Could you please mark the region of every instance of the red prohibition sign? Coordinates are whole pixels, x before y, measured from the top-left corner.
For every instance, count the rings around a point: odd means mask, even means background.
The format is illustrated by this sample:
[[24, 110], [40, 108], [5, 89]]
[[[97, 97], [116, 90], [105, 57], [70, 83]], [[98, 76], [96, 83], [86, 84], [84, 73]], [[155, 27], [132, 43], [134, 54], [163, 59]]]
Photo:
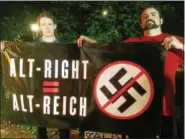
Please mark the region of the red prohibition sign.
[[135, 63], [128, 61], [116, 61], [105, 66], [98, 74], [95, 80], [94, 87], [94, 97], [97, 105], [102, 112], [111, 117], [117, 119], [131, 119], [137, 117], [146, 111], [150, 105], [153, 99], [154, 93], [154, 87], [151, 78], [146, 70], [139, 65]]

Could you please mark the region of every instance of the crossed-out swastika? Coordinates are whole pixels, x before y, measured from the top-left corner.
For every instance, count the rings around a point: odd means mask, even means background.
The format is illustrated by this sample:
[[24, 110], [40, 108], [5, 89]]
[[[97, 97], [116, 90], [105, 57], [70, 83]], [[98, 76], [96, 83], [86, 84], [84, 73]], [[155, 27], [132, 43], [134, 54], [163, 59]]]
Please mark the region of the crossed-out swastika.
[[108, 65], [101, 70], [98, 75], [95, 81], [94, 92], [95, 99], [98, 106], [104, 113], [114, 118], [121, 119], [128, 119], [136, 117], [143, 113], [149, 106], [152, 100], [153, 96], [153, 84], [150, 77], [147, 72], [143, 68], [136, 64], [131, 62], [125, 61], [117, 61], [119, 62], [114, 62]]

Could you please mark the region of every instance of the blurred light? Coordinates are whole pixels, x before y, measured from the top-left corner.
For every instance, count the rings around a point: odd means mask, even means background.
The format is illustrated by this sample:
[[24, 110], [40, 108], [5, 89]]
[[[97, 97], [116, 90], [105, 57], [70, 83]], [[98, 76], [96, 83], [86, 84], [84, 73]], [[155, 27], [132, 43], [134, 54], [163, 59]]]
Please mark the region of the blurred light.
[[106, 16], [108, 13], [108, 11], [107, 10], [103, 10], [102, 14], [104, 15], [102, 16]]
[[38, 24], [31, 24], [31, 26], [30, 27], [33, 32], [38, 32], [39, 28]]

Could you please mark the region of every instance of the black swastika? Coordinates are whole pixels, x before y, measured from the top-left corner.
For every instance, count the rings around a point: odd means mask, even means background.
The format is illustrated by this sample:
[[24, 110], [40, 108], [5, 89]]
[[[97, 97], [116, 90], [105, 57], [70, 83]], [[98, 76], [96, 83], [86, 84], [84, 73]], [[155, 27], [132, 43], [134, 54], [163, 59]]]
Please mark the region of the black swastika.
[[[122, 96], [127, 100], [127, 101], [121, 105], [118, 109], [120, 112], [123, 112], [127, 109], [136, 101], [135, 98], [133, 98], [126, 90], [125, 94], [124, 92]], [[144, 88], [141, 87], [138, 83], [139, 82], [135, 82], [132, 86], [136, 91], [137, 89], [137, 93], [138, 93], [142, 96], [146, 93], [146, 89], [145, 91]], [[130, 89], [129, 87], [127, 90]]]
[[[128, 90], [132, 87], [136, 90], [138, 91], [136, 92], [142, 96], [146, 93], [146, 90], [137, 82], [136, 82], [126, 90], [123, 92], [122, 93], [123, 95], [122, 96], [127, 100], [122, 104], [120, 104], [122, 105], [118, 107], [118, 110], [122, 113], [126, 110], [132, 105], [136, 102], [136, 99], [129, 94], [127, 90]], [[110, 92], [108, 88], [104, 85], [100, 88], [100, 89], [105, 96], [109, 99], [110, 99], [120, 90], [125, 86], [122, 86], [118, 81], [128, 72], [123, 68], [121, 69], [109, 80], [112, 84], [117, 90], [117, 92], [113, 94]], [[130, 81], [134, 78], [130, 78], [125, 84], [125, 85]], [[113, 103], [117, 100], [115, 100], [111, 103]]]
[[136, 100], [126, 91], [122, 96], [127, 100], [126, 102], [121, 105], [118, 109], [120, 112], [123, 112], [131, 106]]
[[[123, 67], [122, 70], [121, 68], [119, 72], [118, 72], [109, 80], [116, 89], [119, 90], [122, 88], [122, 85], [117, 81], [127, 73], [125, 69]], [[114, 96], [112, 94], [106, 86], [102, 86], [100, 89], [103, 93], [108, 99], [112, 98]]]

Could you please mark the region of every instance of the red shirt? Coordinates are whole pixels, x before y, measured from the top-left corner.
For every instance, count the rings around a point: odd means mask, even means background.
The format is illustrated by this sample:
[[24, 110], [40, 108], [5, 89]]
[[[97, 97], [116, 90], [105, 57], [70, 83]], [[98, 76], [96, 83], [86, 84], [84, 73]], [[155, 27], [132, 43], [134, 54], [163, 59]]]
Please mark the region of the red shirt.
[[[183, 63], [184, 59], [184, 52], [181, 50], [171, 49], [166, 53], [165, 64], [165, 84], [163, 100], [163, 115], [166, 116], [172, 116], [174, 112], [174, 107], [173, 107], [175, 95], [175, 77], [176, 71], [178, 66]], [[123, 41], [124, 42], [153, 42], [155, 41], [160, 42], [162, 43], [165, 38], [171, 36], [173, 35], [171, 35], [166, 33], [162, 33], [162, 34], [154, 36], [147, 36], [133, 37]], [[175, 36], [176, 38], [184, 44], [184, 38], [177, 36]]]

